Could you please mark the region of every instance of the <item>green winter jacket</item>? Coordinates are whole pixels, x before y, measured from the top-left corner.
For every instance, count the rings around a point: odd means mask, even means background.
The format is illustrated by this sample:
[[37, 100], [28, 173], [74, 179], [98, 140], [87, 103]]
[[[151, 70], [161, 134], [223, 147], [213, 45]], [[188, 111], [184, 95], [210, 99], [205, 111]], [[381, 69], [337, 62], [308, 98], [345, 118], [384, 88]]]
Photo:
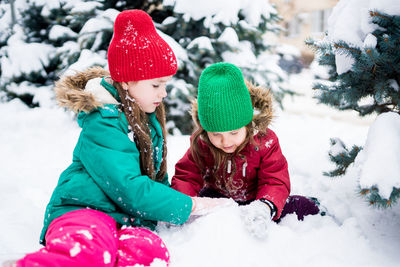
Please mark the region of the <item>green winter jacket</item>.
[[[97, 68], [93, 68], [72, 77], [67, 77], [56, 84], [56, 92], [59, 103], [74, 110], [86, 110], [78, 113], [78, 122], [82, 130], [78, 141], [73, 153], [73, 162], [62, 174], [47, 206], [40, 241], [45, 244], [44, 238], [48, 227], [52, 220], [70, 211], [89, 208], [101, 211], [111, 216], [121, 225], [136, 226], [144, 226], [153, 229], [157, 221], [163, 221], [175, 224], [182, 224], [187, 221], [191, 211], [192, 203], [190, 197], [170, 188], [167, 175], [162, 183], [151, 180], [148, 176], [142, 175], [140, 167], [139, 152], [132, 138], [125, 115], [119, 111], [118, 95], [116, 89], [101, 78], [92, 79], [106, 75], [104, 70]], [[153, 112], [149, 117], [149, 124], [153, 145], [155, 170], [159, 170], [162, 158], [163, 138], [161, 127]], [[79, 88], [81, 84], [86, 85], [85, 89]]]

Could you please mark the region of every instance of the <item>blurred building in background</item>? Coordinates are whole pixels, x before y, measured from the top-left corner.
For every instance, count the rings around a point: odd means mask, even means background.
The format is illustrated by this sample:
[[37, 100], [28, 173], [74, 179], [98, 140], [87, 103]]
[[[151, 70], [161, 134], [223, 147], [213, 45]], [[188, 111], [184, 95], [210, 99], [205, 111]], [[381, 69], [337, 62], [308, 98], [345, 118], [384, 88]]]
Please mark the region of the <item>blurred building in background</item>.
[[313, 51], [305, 45], [304, 40], [310, 37], [315, 39], [318, 38], [323, 38], [324, 34], [327, 29], [327, 22], [333, 8], [338, 2], [338, 0], [306, 0], [308, 1], [300, 0], [270, 0], [271, 3], [275, 4], [279, 13], [283, 18], [281, 25], [285, 30], [278, 39], [278, 42], [283, 44], [292, 45], [299, 49], [304, 62], [307, 66], [312, 61], [313, 57]]

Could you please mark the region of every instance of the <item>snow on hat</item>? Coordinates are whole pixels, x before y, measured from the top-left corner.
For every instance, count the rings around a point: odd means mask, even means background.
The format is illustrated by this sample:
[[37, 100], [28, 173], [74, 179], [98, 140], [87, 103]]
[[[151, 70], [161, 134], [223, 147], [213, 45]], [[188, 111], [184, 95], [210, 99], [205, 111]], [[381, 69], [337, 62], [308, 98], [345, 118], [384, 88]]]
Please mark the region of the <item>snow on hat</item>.
[[244, 127], [253, 120], [253, 108], [249, 91], [245, 84], [241, 70], [234, 65], [229, 63], [216, 63], [206, 68], [201, 74], [198, 89], [198, 113], [201, 126], [207, 131], [212, 132], [222, 132], [235, 130]]
[[114, 81], [121, 82], [135, 81], [151, 79], [173, 75], [177, 72], [177, 62], [174, 54], [171, 48], [159, 35], [156, 31], [154, 24], [150, 16], [145, 12], [141, 10], [127, 10], [121, 12], [117, 17], [114, 24], [114, 34], [108, 49], [108, 64], [111, 77]]

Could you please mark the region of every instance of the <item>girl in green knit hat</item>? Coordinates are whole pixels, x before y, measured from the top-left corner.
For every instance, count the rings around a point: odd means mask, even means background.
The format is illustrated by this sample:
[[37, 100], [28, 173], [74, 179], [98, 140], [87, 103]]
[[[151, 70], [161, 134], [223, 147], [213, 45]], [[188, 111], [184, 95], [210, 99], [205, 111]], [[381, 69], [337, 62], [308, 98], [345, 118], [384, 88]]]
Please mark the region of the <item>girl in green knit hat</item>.
[[198, 96], [192, 106], [192, 115], [196, 128], [191, 138], [191, 145], [185, 154], [178, 162], [175, 167], [175, 174], [170, 185], [177, 190], [193, 197], [232, 198], [241, 206], [242, 217], [248, 230], [257, 237], [265, 236], [268, 225], [272, 220], [277, 221], [288, 213], [296, 213], [300, 221], [306, 215], [319, 213], [319, 209], [315, 202], [303, 196], [290, 196], [290, 181], [287, 162], [281, 150], [278, 138], [274, 132], [268, 128], [273, 116], [271, 93], [264, 88], [245, 82], [241, 70], [234, 65], [227, 63], [216, 63], [205, 69], [201, 74], [198, 89]]

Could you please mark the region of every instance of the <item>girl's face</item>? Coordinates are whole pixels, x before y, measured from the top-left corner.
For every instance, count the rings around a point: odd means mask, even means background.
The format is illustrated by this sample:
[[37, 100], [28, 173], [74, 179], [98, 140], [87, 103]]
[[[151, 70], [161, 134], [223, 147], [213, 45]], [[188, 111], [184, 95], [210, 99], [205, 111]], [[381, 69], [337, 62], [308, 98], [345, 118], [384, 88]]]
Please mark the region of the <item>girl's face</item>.
[[123, 89], [128, 90], [129, 95], [133, 98], [143, 111], [147, 113], [151, 113], [155, 111], [155, 110], [161, 103], [163, 99], [167, 96], [166, 87], [167, 82], [173, 77], [171, 76], [166, 76], [164, 77], [146, 80], [137, 81], [123, 82], [122, 85]]
[[213, 145], [219, 149], [220, 149], [226, 153], [233, 153], [245, 140], [247, 136], [247, 132], [246, 127], [242, 127], [242, 128], [236, 130], [225, 132], [207, 132], [208, 137], [210, 141]]

